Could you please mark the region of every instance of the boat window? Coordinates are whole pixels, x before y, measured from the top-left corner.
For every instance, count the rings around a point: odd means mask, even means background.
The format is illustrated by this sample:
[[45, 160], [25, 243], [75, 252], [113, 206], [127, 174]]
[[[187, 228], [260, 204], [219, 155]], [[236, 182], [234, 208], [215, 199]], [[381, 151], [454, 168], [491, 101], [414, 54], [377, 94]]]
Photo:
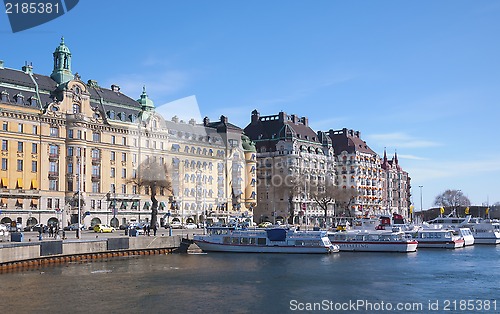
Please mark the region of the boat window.
[[230, 244], [231, 242], [231, 237], [224, 237], [223, 239], [223, 243], [226, 244]]
[[265, 245], [266, 243], [266, 238], [257, 238], [257, 244], [260, 245]]
[[249, 242], [249, 238], [241, 238], [241, 244], [248, 244]]
[[232, 239], [232, 243], [235, 244], [239, 244], [239, 238], [237, 237], [233, 237]]
[[249, 244], [255, 245], [256, 241], [256, 238], [249, 238]]

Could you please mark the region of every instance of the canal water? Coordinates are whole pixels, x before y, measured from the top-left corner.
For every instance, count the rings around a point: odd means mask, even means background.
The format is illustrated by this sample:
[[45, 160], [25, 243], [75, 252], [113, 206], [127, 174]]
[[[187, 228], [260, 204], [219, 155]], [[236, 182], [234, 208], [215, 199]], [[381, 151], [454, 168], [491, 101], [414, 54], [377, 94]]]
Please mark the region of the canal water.
[[476, 246], [456, 250], [422, 249], [414, 253], [341, 253], [329, 255], [298, 255], [221, 253], [147, 256], [112, 259], [105, 261], [54, 266], [35, 270], [0, 275], [0, 300], [4, 312], [23, 313], [267, 313], [307, 312], [380, 313], [500, 313], [500, 246]]

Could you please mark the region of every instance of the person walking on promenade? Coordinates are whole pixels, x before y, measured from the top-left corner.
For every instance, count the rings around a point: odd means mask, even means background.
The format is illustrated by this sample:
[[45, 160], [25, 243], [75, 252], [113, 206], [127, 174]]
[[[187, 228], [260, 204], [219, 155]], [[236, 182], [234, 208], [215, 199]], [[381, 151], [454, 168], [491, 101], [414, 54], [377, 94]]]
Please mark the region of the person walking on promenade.
[[51, 225], [50, 224], [48, 232], [49, 234], [49, 238], [53, 236], [53, 226]]
[[155, 237], [156, 235], [156, 234], [158, 227], [157, 223], [155, 223], [153, 227], [153, 233]]
[[147, 236], [150, 236], [150, 226], [148, 223], [146, 226], [146, 230]]
[[145, 224], [143, 228], [144, 232], [144, 235], [147, 235], [147, 225]]
[[42, 235], [43, 225], [40, 225], [40, 227], [38, 231], [39, 235], [39, 240], [41, 241], [43, 239]]

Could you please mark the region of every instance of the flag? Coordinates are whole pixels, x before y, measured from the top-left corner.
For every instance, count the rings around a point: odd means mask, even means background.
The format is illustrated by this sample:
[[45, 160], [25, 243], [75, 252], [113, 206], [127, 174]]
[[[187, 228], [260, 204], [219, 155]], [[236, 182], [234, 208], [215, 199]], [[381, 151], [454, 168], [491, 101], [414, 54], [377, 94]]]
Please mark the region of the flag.
[[445, 210], [442, 206], [440, 209], [440, 214], [444, 214]]
[[465, 214], [468, 215], [469, 215], [470, 211], [469, 207], [466, 207], [465, 210]]
[[410, 214], [412, 214], [414, 209], [414, 207], [412, 204], [410, 207]]
[[486, 208], [485, 214], [488, 215], [489, 215], [489, 209], [491, 208], [487, 207], [489, 208]]

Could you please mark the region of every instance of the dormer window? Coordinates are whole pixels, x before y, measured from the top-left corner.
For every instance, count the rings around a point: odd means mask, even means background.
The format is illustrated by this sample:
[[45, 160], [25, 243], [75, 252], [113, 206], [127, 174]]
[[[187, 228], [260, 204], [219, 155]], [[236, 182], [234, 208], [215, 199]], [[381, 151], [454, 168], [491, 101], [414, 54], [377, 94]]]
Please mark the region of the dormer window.
[[129, 116], [131, 122], [134, 122], [132, 123], [136, 122], [137, 116], [134, 114], [133, 114]]
[[115, 113], [112, 109], [111, 111], [108, 111], [108, 115], [109, 119], [113, 119], [114, 121], [115, 117]]
[[35, 107], [37, 107], [38, 101], [37, 103], [37, 98], [33, 96], [32, 97], [31, 96], [29, 100], [30, 102], [30, 106]]
[[72, 106], [73, 110], [73, 114], [76, 114], [81, 113], [81, 108], [79, 104], [74, 103]]
[[23, 104], [24, 102], [24, 97], [23, 95], [19, 93], [20, 94], [15, 95], [15, 98], [16, 104]]
[[1, 92], [0, 97], [1, 101], [4, 102], [8, 102], [9, 96], [8, 92], [5, 90]]

